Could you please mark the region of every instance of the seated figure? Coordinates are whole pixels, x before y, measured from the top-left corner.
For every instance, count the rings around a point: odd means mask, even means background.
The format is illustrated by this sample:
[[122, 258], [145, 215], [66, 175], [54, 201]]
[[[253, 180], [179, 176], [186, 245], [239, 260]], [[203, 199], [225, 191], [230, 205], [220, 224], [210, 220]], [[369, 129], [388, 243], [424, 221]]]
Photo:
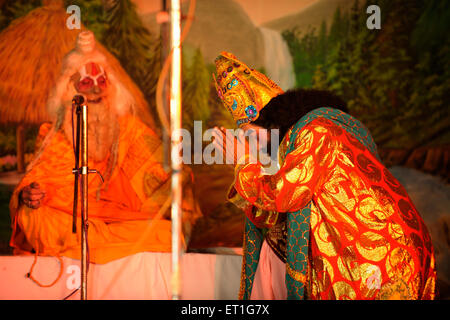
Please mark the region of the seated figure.
[[[79, 33], [76, 48], [65, 56], [61, 74], [47, 104], [49, 113], [54, 119], [52, 124], [42, 124], [37, 141], [40, 146], [24, 177], [15, 190], [10, 202], [10, 209], [13, 232], [10, 242], [15, 254], [35, 253], [40, 255], [63, 256], [79, 259], [81, 252], [80, 216], [78, 212], [77, 233], [72, 233], [74, 186], [74, 175], [72, 171], [75, 162], [72, 126], [76, 119], [72, 106], [72, 98], [77, 94], [82, 94], [87, 98], [88, 112], [88, 167], [99, 171], [104, 178], [104, 183], [97, 174], [88, 174], [88, 237], [90, 262], [103, 263], [139, 252], [148, 251], [167, 252], [171, 250], [170, 196], [171, 188], [170, 172], [164, 171], [161, 139], [152, 127], [145, 124], [142, 117], [138, 117], [138, 111], [145, 112], [146, 104], [142, 105], [142, 96], [130, 79], [118, 72], [118, 63], [100, 46], [96, 47], [92, 32], [87, 31]], [[185, 235], [189, 235], [191, 226], [201, 214], [192, 194], [192, 175], [188, 167], [183, 168], [183, 224]]]

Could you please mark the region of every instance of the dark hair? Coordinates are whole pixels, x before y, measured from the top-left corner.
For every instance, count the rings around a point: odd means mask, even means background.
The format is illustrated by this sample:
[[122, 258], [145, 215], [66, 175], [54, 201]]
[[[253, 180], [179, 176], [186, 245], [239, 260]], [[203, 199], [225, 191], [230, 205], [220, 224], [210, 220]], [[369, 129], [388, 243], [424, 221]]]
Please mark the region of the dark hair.
[[258, 119], [251, 123], [267, 129], [280, 129], [279, 136], [281, 140], [289, 129], [292, 126], [306, 114], [314, 109], [322, 107], [329, 107], [341, 110], [341, 111], [348, 112], [346, 104], [344, 101], [330, 91], [311, 89], [293, 89], [271, 99], [269, 103], [261, 110]]

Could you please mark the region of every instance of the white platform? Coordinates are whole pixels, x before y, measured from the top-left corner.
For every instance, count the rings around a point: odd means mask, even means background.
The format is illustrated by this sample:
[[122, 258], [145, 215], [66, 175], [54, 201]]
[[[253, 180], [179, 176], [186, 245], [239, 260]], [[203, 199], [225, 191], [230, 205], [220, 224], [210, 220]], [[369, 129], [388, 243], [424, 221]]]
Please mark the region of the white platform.
[[[171, 253], [143, 252], [102, 265], [90, 264], [88, 279], [88, 299], [101, 300], [119, 299], [123, 300], [134, 299], [155, 299], [162, 300], [171, 299], [170, 287], [171, 273]], [[236, 255], [189, 253], [182, 256], [182, 286], [181, 299], [190, 300], [236, 300], [238, 296], [242, 256]], [[34, 256], [0, 256], [0, 299], [16, 300], [43, 299], [60, 300], [73, 292], [73, 288], [78, 286], [80, 260], [63, 258], [63, 273], [60, 279], [50, 288], [41, 287], [26, 277], [34, 260]], [[50, 284], [56, 279], [60, 271], [60, 264], [58, 259], [53, 257], [39, 257], [33, 272], [33, 277], [43, 284]], [[79, 291], [69, 299], [80, 299]]]

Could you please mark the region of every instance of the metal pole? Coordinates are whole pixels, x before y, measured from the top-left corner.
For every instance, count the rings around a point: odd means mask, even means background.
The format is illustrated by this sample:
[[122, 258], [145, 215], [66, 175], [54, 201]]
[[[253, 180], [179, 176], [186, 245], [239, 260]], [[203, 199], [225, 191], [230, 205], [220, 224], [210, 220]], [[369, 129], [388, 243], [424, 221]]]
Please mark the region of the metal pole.
[[180, 0], [171, 0], [171, 12], [170, 16], [171, 28], [171, 45], [173, 52], [171, 68], [170, 89], [170, 107], [171, 143], [172, 189], [172, 203], [171, 210], [172, 232], [172, 299], [176, 300], [180, 299], [181, 292], [180, 259], [182, 254], [181, 239], [181, 229], [182, 213], [181, 209], [182, 193], [182, 185], [181, 176], [182, 162], [178, 151], [181, 135], [177, 134], [181, 128], [181, 47], [181, 27]]
[[75, 96], [72, 102], [73, 106], [72, 111], [75, 107], [77, 117], [76, 122], [76, 136], [74, 152], [75, 160], [75, 166], [72, 172], [74, 175], [74, 195], [72, 219], [72, 233], [76, 234], [76, 229], [78, 209], [79, 184], [79, 177], [80, 171], [79, 173], [80, 160], [79, 162], [80, 154], [80, 147], [81, 125], [81, 108], [78, 101]]
[[[165, 18], [160, 22], [161, 42], [161, 66], [163, 66], [169, 54], [170, 50], [170, 22], [169, 18]], [[163, 165], [165, 170], [168, 171], [170, 170], [170, 132], [166, 130], [163, 125]], [[163, 107], [166, 116], [170, 113], [169, 109], [170, 102], [168, 91], [169, 93], [169, 78], [167, 77], [164, 82], [162, 96], [163, 94]], [[162, 0], [162, 11], [159, 13], [164, 15], [164, 17], [169, 16], [169, 9], [168, 0]]]
[[81, 108], [82, 115], [81, 128], [81, 300], [87, 300], [87, 236], [88, 198], [88, 146], [87, 123], [87, 105], [83, 104]]

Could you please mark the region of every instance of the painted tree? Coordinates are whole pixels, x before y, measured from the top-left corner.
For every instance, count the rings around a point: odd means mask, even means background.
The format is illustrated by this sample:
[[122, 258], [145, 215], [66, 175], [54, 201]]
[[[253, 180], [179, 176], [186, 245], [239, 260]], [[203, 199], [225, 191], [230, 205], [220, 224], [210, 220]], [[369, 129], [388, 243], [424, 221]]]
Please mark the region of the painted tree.
[[[450, 99], [450, 39], [447, 35], [450, 25], [450, 6], [446, 0], [401, 0], [397, 1], [381, 0], [367, 0], [361, 5], [361, 1], [355, 1], [348, 13], [336, 9], [326, 41], [326, 56], [324, 64], [312, 58], [302, 57], [305, 61], [316, 63], [312, 84], [316, 88], [331, 90], [346, 100], [351, 111], [369, 127], [377, 143], [386, 147], [408, 147], [413, 148], [433, 141], [450, 142], [450, 109], [447, 104]], [[381, 9], [381, 29], [369, 30], [366, 26], [367, 15], [366, 8], [372, 4], [378, 5]], [[296, 51], [305, 53], [302, 38], [297, 39], [291, 35], [285, 40], [291, 40], [290, 48], [294, 57], [301, 57]], [[309, 55], [321, 56], [321, 35], [316, 48]]]
[[350, 64], [349, 57], [348, 53], [346, 49], [345, 43], [339, 41], [333, 48], [328, 55], [326, 64], [327, 74], [326, 80], [328, 84], [328, 89], [332, 91], [349, 102], [349, 97], [353, 94], [349, 91], [351, 91], [352, 85], [351, 86], [352, 80], [350, 72]]
[[322, 21], [319, 31], [318, 35], [318, 39], [317, 48], [318, 52], [316, 62], [318, 63], [322, 63], [325, 61], [327, 53], [328, 45], [327, 36], [328, 38], [327, 30], [327, 26], [325, 21]]
[[5, 1], [0, 1], [0, 31], [5, 28], [14, 20], [25, 15], [34, 9], [41, 6], [41, 0], [7, 0]]
[[[296, 77], [296, 87], [311, 87], [316, 65], [323, 62], [325, 56], [323, 50], [325, 43], [320, 41], [323, 38], [319, 38], [315, 29], [311, 28], [304, 32], [300, 32], [295, 29], [283, 31], [282, 35], [288, 45], [288, 47], [293, 58], [294, 70]], [[324, 38], [324, 25], [322, 25], [319, 35]]]
[[329, 38], [328, 40], [331, 46], [335, 45], [343, 39], [344, 32], [343, 27], [345, 21], [346, 20], [342, 19], [341, 11], [340, 7], [337, 7], [333, 16], [333, 17], [330, 28], [329, 34]]
[[183, 127], [191, 131], [193, 130], [194, 121], [202, 121], [204, 129], [206, 122], [210, 116], [210, 107], [208, 102], [210, 94], [210, 88], [211, 76], [204, 62], [200, 49], [196, 49], [191, 59], [187, 58], [185, 52], [183, 55], [183, 77], [182, 81], [183, 89], [182, 93], [183, 101]]
[[432, 141], [448, 143], [450, 139], [450, 110], [449, 106], [450, 96], [450, 40], [446, 34], [450, 27], [450, 7], [447, 0], [430, 0], [425, 3], [411, 37], [411, 44], [418, 61], [415, 67], [415, 76], [412, 80], [412, 94], [408, 102], [412, 109], [407, 115], [412, 123], [420, 123], [428, 128], [428, 130], [413, 128], [415, 139], [419, 142]]
[[[413, 92], [411, 86], [412, 80], [416, 76], [414, 70], [415, 58], [411, 51], [410, 42], [410, 36], [418, 16], [420, 9], [415, 0], [402, 0], [394, 2], [384, 1], [379, 2], [385, 15], [381, 31], [369, 50], [374, 54], [369, 75], [370, 80], [373, 85], [372, 99], [378, 107], [375, 111], [377, 116], [372, 127], [378, 127], [380, 133], [378, 137], [379, 143], [399, 143], [413, 147], [414, 141], [412, 141], [410, 133], [411, 125], [408, 114], [414, 113], [413, 108], [408, 102]], [[388, 123], [390, 127], [388, 131], [386, 127]]]
[[160, 61], [160, 49], [159, 40], [149, 32], [142, 22], [136, 11], [134, 3], [130, 0], [116, 0], [107, 8], [106, 15], [106, 21], [107, 25], [104, 31], [103, 43], [119, 60], [124, 68], [130, 76], [136, 83], [144, 94], [149, 105], [151, 114], [153, 115], [154, 119], [158, 119], [155, 100], [156, 86], [161, 68]]
[[324, 72], [324, 67], [322, 64], [318, 64], [320, 65], [317, 65], [315, 71], [312, 81], [312, 87], [315, 89], [324, 90], [328, 89], [327, 76], [325, 70]]

